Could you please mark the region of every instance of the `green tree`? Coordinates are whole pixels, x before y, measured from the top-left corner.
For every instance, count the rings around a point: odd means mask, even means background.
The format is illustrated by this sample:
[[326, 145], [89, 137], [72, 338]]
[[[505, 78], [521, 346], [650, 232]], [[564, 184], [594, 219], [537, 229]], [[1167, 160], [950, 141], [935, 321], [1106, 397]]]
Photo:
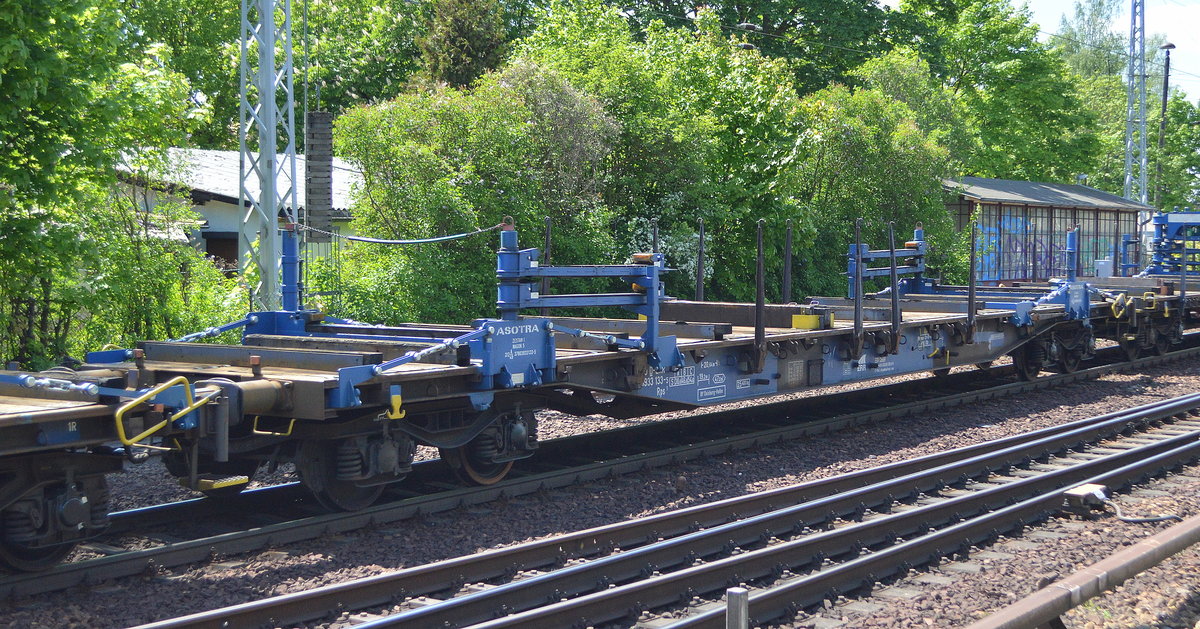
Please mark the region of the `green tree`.
[[894, 222], [898, 243], [908, 239], [917, 223], [923, 224], [943, 266], [952, 255], [955, 245], [951, 220], [944, 207], [940, 179], [948, 173], [949, 153], [929, 132], [923, 130], [910, 106], [877, 89], [852, 90], [844, 86], [833, 86], [805, 98], [801, 111], [803, 132], [797, 146], [797, 156], [787, 176], [796, 182], [798, 203], [815, 215], [819, 235], [813, 245], [801, 250], [804, 271], [803, 286], [816, 294], [837, 294], [845, 292], [845, 281], [838, 276], [846, 271], [846, 244], [852, 242], [855, 219], [864, 218], [863, 241], [878, 249], [887, 245], [887, 223]]
[[0, 109], [8, 124], [0, 131], [9, 151], [24, 151], [23, 170], [13, 173], [0, 166], [4, 206], [0, 216], [0, 359], [34, 367], [44, 366], [65, 355], [111, 342], [127, 343], [144, 336], [166, 336], [211, 325], [230, 308], [221, 298], [234, 290], [200, 254], [176, 238], [182, 234], [179, 220], [132, 202], [115, 176], [118, 165], [131, 174], [131, 180], [149, 181], [167, 165], [162, 154], [143, 149], [183, 141], [194, 124], [204, 120], [207, 113], [188, 98], [193, 90], [182, 76], [169, 70], [169, 58], [163, 47], [137, 48], [125, 40], [114, 5], [106, 2], [35, 4], [8, 21], [21, 27], [6, 33], [3, 77], [8, 89]]
[[[339, 113], [359, 104], [385, 100], [401, 93], [411, 77], [419, 68], [420, 50], [416, 41], [424, 33], [431, 13], [429, 3], [406, 0], [310, 0], [307, 10], [307, 25], [298, 19], [294, 26], [298, 104], [303, 102], [306, 86], [309, 107]], [[306, 28], [309, 45], [303, 46]], [[293, 3], [295, 12], [301, 5]]]
[[[787, 59], [793, 70], [795, 87], [803, 94], [820, 89], [833, 82], [845, 82], [849, 71], [868, 59], [889, 49], [892, 41], [910, 39], [909, 21], [878, 3], [867, 0], [760, 0], [755, 2], [704, 2], [704, 9], [729, 33], [738, 35], [757, 47], [767, 56]], [[653, 21], [661, 21], [672, 27], [686, 26], [698, 16], [697, 3], [685, 0], [642, 0], [620, 5], [642, 29], [647, 28]], [[740, 24], [751, 24], [762, 30], [746, 30]]]
[[1167, 210], [1177, 207], [1200, 208], [1200, 106], [1190, 101], [1181, 92], [1173, 92], [1168, 101], [1166, 129], [1164, 150], [1158, 154], [1156, 145], [1152, 166], [1161, 162], [1162, 177], [1158, 182], [1152, 177], [1151, 184], [1160, 190], [1158, 207]]
[[77, 173], [102, 167], [108, 157], [101, 138], [107, 120], [105, 110], [93, 111], [85, 106], [96, 101], [92, 86], [113, 71], [118, 62], [116, 51], [119, 32], [116, 8], [112, 2], [82, 0], [55, 2], [21, 0], [0, 5], [0, 22], [7, 26], [0, 33], [0, 150], [4, 150], [0, 165], [0, 210], [32, 201], [49, 201], [71, 192], [71, 180]]
[[239, 6], [237, 2], [199, 2], [195, 0], [156, 0], [147, 2], [122, 2], [122, 14], [128, 25], [126, 32], [130, 45], [142, 50], [158, 45], [165, 45], [174, 71], [181, 72], [195, 93], [187, 96], [214, 112], [210, 123], [195, 128], [193, 141], [198, 145], [209, 148], [237, 148], [237, 139], [234, 134], [238, 112], [238, 45], [241, 25]]
[[667, 281], [673, 294], [690, 294], [696, 247], [696, 218], [707, 221], [710, 253], [721, 252], [708, 269], [715, 298], [749, 298], [752, 257], [743, 254], [752, 247], [756, 219], [773, 219], [772, 246], [778, 245], [782, 220], [794, 217], [803, 235], [811, 233], [811, 219], [798, 211], [780, 173], [788, 169], [796, 138], [795, 116], [798, 100], [786, 62], [738, 47], [738, 40], [725, 36], [715, 15], [705, 12], [698, 17], [695, 31], [654, 21], [642, 32], [633, 32], [622, 11], [598, 2], [553, 3], [540, 19], [538, 29], [521, 43], [515, 55], [555, 68], [581, 89], [596, 95], [623, 128], [610, 159], [603, 195], [617, 218], [612, 228], [623, 251], [644, 250], [650, 246], [650, 219], [657, 220], [662, 232], [661, 245], [672, 265], [682, 270]]
[[[293, 47], [298, 116], [306, 97], [311, 108], [339, 112], [358, 103], [387, 99], [400, 93], [418, 67], [419, 53], [415, 40], [424, 32], [429, 15], [429, 3], [404, 0], [311, 0], [293, 3]], [[203, 148], [236, 149], [239, 87], [240, 13], [237, 2], [206, 2], [195, 0], [164, 0], [152, 2], [124, 3], [124, 15], [128, 22], [127, 34], [132, 44], [142, 49], [159, 42], [168, 46], [173, 69], [184, 75], [195, 90], [191, 98], [213, 110], [210, 122], [194, 130], [192, 141]], [[298, 139], [303, 139], [302, 120], [298, 120]]]
[[433, 0], [433, 13], [427, 33], [419, 42], [426, 73], [432, 80], [443, 82], [455, 87], [465, 87], [473, 82], [486, 71], [498, 66], [503, 57], [506, 44], [505, 29], [501, 8], [497, 0]]
[[950, 160], [948, 167], [952, 172], [962, 167], [959, 161], [974, 151], [976, 139], [968, 128], [961, 103], [955, 100], [951, 91], [942, 85], [933, 74], [929, 64], [913, 49], [897, 48], [884, 55], [869, 60], [852, 73], [865, 86], [883, 93], [907, 106], [916, 123], [929, 140], [948, 149]]
[[1127, 64], [1125, 38], [1111, 30], [1113, 20], [1118, 14], [1123, 3], [1119, 0], [1076, 0], [1072, 19], [1063, 16], [1058, 32], [1051, 39], [1051, 44], [1059, 49], [1074, 72], [1084, 77], [1121, 74]]
[[[355, 108], [337, 121], [334, 141], [340, 153], [357, 162], [364, 174], [363, 196], [356, 206], [356, 229], [367, 235], [395, 238], [459, 233], [498, 223], [505, 215], [512, 216], [519, 228], [538, 230], [545, 215], [553, 216], [556, 235], [553, 258], [559, 262], [592, 262], [609, 259], [613, 254], [607, 210], [595, 193], [616, 125], [598, 103], [552, 72], [530, 64], [519, 64], [486, 77], [469, 92], [443, 86], [404, 95], [378, 105]], [[392, 322], [424, 320], [457, 322], [494, 313], [494, 278], [491, 261], [495, 248], [494, 234], [446, 243], [408, 247], [356, 244], [347, 252], [343, 286], [347, 315], [358, 319]]]
[[1038, 27], [1030, 21], [1028, 10], [1015, 8], [1006, 0], [977, 0], [949, 10], [930, 2], [913, 2], [902, 5], [907, 10], [917, 11], [935, 27], [942, 59], [932, 67], [957, 100], [977, 141], [970, 154], [961, 156], [965, 172], [975, 175], [1043, 181], [1071, 181], [1075, 174], [1092, 171], [1099, 144], [1094, 129], [1094, 117], [1082, 103], [1074, 80], [1061, 56], [1037, 39]]

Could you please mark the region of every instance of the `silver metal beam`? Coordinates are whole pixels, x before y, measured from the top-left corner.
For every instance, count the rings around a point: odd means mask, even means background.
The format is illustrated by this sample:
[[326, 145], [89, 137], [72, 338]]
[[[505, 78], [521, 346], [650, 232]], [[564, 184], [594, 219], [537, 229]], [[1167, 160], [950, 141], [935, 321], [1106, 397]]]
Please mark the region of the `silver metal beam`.
[[1125, 139], [1125, 176], [1123, 194], [1125, 198], [1146, 203], [1147, 199], [1146, 84], [1145, 53], [1145, 0], [1131, 0], [1131, 21], [1128, 54], [1126, 134]]
[[[294, 223], [297, 206], [293, 68], [290, 0], [241, 0], [240, 98], [239, 102], [240, 198], [244, 211], [239, 240], [239, 259], [243, 278], [250, 278], [251, 305], [252, 309], [273, 310], [281, 308], [281, 239], [279, 220], [282, 211], [289, 223]], [[257, 135], [258, 151], [251, 151], [253, 135]]]

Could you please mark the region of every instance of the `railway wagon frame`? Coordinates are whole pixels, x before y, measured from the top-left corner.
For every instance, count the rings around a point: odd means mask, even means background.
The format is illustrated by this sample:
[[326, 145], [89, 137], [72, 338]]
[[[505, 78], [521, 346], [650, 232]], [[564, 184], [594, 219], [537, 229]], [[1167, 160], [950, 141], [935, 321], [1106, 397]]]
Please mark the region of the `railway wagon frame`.
[[[1183, 314], [1197, 303], [1186, 291], [1186, 275], [1111, 279], [1103, 286], [1070, 276], [1045, 284], [1005, 287], [944, 286], [925, 276], [926, 245], [920, 227], [904, 245], [875, 251], [857, 243], [848, 248], [849, 295], [783, 305], [764, 302], [761, 244], [757, 303], [716, 303], [668, 298], [661, 279], [668, 270], [662, 253], [637, 254], [630, 265], [542, 266], [538, 249], [520, 249], [513, 225], [503, 225], [497, 257], [497, 316], [463, 325], [372, 326], [331, 317], [296, 305], [281, 311], [251, 313], [238, 321], [171, 341], [145, 341], [132, 348], [91, 352], [82, 368], [40, 372], [0, 371], [0, 562], [16, 570], [36, 570], [58, 563], [76, 542], [101, 532], [109, 520], [106, 475], [156, 453], [183, 485], [215, 496], [241, 490], [263, 463], [294, 462], [303, 482], [328, 509], [364, 508], [410, 470], [417, 444], [434, 447], [466, 483], [489, 484], [502, 479], [515, 461], [537, 451], [537, 409], [628, 417], [796, 392], [820, 386], [971, 365], [985, 367], [1007, 354], [1025, 379], [1048, 367], [1071, 372], [1092, 354], [1097, 337], [1119, 342], [1131, 358], [1142, 352], [1163, 352], [1182, 338]], [[540, 295], [538, 282], [549, 277], [609, 277], [631, 287], [627, 293]], [[639, 319], [596, 319], [523, 315], [549, 307], [622, 306]], [[284, 283], [295, 281], [295, 226], [285, 228]], [[241, 328], [242, 344], [228, 346], [194, 341]], [[885, 290], [867, 293], [863, 287], [872, 277], [887, 283]], [[1067, 234], [1067, 256], [1078, 256], [1075, 235]]]

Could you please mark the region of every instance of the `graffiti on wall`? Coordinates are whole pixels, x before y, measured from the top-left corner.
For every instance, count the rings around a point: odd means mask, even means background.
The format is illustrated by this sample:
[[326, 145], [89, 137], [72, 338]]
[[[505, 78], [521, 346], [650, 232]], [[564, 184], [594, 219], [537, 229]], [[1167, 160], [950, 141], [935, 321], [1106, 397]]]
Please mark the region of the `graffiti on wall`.
[[[1067, 267], [1065, 244], [1065, 233], [1044, 229], [1024, 216], [1006, 212], [996, 222], [994, 211], [987, 212], [976, 236], [977, 257], [976, 272], [980, 281], [998, 281], [1010, 279], [1030, 279], [1064, 275]], [[1092, 260], [1111, 257], [1117, 242], [1113, 236], [1092, 233], [1085, 227], [1081, 232], [1079, 241], [1081, 270], [1084, 275], [1093, 275]]]

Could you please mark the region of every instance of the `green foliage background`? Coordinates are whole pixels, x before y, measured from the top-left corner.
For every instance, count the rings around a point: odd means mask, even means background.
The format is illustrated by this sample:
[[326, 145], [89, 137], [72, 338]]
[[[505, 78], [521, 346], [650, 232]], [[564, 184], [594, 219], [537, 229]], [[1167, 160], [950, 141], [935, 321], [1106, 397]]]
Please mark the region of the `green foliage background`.
[[[784, 225], [797, 229], [793, 295], [843, 293], [844, 256], [856, 218], [863, 218], [865, 241], [883, 247], [890, 222], [902, 242], [920, 222], [931, 240], [936, 271], [958, 282], [966, 277], [966, 239], [949, 224], [940, 179], [965, 175], [1066, 182], [1085, 172], [1092, 186], [1119, 193], [1123, 179], [1124, 49], [1109, 29], [1120, 0], [1082, 0], [1049, 41], [1040, 41], [1027, 11], [1008, 0], [904, 0], [892, 8], [860, 0], [784, 0], [704, 4], [662, 0], [615, 3], [598, 0], [309, 0], [294, 6], [298, 103], [336, 113], [336, 151], [363, 171], [352, 227], [359, 234], [389, 238], [427, 237], [470, 231], [513, 216], [527, 246], [538, 246], [544, 217], [553, 219], [555, 264], [618, 262], [649, 248], [653, 223], [672, 267], [670, 294], [692, 295], [699, 219], [707, 228], [707, 298], [751, 299], [755, 224], [765, 220], [768, 273], [781, 276]], [[197, 224], [185, 193], [167, 186], [136, 188], [126, 182], [172, 182], [181, 179], [166, 147], [236, 148], [238, 8], [233, 2], [77, 0], [50, 3], [18, 0], [0, 10], [0, 291], [0, 359], [37, 367], [100, 345], [176, 336], [232, 318], [247, 300], [237, 278], [228, 278], [179, 238]], [[451, 243], [404, 248], [359, 244], [343, 249], [340, 260], [309, 260], [310, 289], [341, 291], [342, 316], [378, 322], [467, 320], [492, 313], [494, 234]], [[1159, 207], [1195, 206], [1200, 199], [1200, 116], [1195, 100], [1177, 90], [1169, 97], [1165, 150], [1150, 147]], [[562, 282], [554, 292], [624, 289], [611, 285]], [[768, 299], [779, 299], [783, 287], [768, 280]]]

